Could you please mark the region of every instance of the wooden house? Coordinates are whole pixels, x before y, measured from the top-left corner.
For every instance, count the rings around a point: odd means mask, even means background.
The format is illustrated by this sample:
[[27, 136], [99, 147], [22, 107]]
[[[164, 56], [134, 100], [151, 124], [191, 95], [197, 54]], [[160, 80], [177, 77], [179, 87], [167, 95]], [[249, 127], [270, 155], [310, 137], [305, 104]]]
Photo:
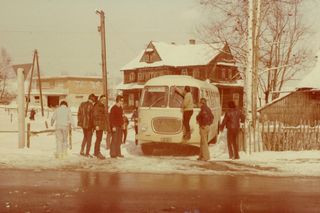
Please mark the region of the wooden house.
[[227, 43], [203, 44], [197, 44], [194, 40], [190, 40], [188, 44], [180, 45], [173, 43], [169, 43], [151, 41], [141, 52], [138, 56], [122, 68], [123, 74], [123, 82], [116, 88], [122, 91], [124, 98], [124, 109], [128, 111], [132, 110], [140, 98], [141, 91], [145, 82], [152, 78], [163, 75], [189, 75], [201, 80], [208, 80], [220, 89], [222, 107], [225, 108], [228, 101], [233, 100], [239, 107], [243, 107], [243, 87], [238, 69], [229, 47]]
[[312, 125], [320, 121], [320, 68], [320, 62], [298, 85], [297, 84], [297, 89], [284, 96], [281, 97], [264, 106], [259, 109], [260, 115], [261, 120], [266, 121], [278, 121], [286, 125], [295, 126], [306, 122]]

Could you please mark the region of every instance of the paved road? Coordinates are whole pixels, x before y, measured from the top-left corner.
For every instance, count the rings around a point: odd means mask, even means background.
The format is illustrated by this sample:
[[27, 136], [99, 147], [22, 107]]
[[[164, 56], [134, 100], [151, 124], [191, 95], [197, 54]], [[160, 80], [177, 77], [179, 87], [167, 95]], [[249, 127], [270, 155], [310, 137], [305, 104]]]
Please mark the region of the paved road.
[[288, 178], [253, 176], [221, 176], [185, 175], [131, 174], [84, 172], [52, 171], [38, 171], [0, 170], [0, 212], [20, 212], [24, 213], [43, 212], [119, 212], [137, 212], [142, 213], [165, 212], [203, 213], [212, 212], [320, 212], [320, 178]]

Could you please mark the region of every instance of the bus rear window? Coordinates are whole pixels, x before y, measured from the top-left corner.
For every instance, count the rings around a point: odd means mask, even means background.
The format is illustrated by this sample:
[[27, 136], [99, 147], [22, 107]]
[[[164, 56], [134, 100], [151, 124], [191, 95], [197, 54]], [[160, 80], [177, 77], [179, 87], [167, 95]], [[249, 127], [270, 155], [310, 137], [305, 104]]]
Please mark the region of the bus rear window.
[[[176, 87], [178, 91], [176, 91], [175, 87], [171, 87], [170, 90], [169, 106], [172, 108], [178, 108], [182, 107], [183, 101], [183, 95], [181, 94], [184, 90], [184, 87], [182, 86], [176, 86]], [[196, 87], [191, 87], [191, 94], [192, 92], [194, 106], [195, 108], [198, 107], [199, 97], [199, 89]]]
[[163, 108], [167, 106], [168, 98], [168, 87], [166, 86], [148, 86], [150, 87], [145, 87], [143, 91], [143, 99], [141, 105], [143, 107], [161, 107]]

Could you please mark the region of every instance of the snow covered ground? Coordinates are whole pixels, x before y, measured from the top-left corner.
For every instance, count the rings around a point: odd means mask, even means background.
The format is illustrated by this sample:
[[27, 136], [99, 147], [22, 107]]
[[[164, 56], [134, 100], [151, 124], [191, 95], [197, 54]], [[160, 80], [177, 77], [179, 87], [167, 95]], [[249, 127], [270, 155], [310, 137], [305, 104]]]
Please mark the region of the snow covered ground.
[[[46, 169], [63, 170], [79, 170], [107, 172], [154, 173], [170, 174], [174, 173], [187, 174], [218, 174], [241, 175], [251, 174], [283, 176], [320, 176], [320, 151], [280, 152], [262, 152], [250, 154], [240, 153], [241, 160], [229, 160], [227, 152], [225, 133], [221, 134], [217, 144], [210, 146], [211, 161], [206, 162], [196, 161], [197, 156], [176, 157], [172, 156], [144, 156], [141, 151], [140, 146], [134, 145], [134, 132], [132, 128], [129, 129], [127, 144], [122, 145], [122, 152], [126, 158], [110, 159], [108, 150], [105, 147], [105, 140], [104, 138], [101, 147], [102, 153], [108, 158], [105, 160], [91, 159], [80, 156], [79, 152], [82, 139], [82, 131], [79, 129], [73, 131], [72, 140], [72, 150], [70, 150], [66, 159], [58, 160], [54, 158], [55, 146], [55, 137], [53, 132], [42, 133], [31, 136], [31, 141], [30, 148], [19, 149], [18, 144], [17, 121], [16, 110], [7, 111], [0, 107], [0, 168], [42, 170]], [[45, 120], [50, 125], [51, 112], [47, 113], [42, 117], [40, 111], [36, 115], [36, 120], [31, 123], [31, 131], [46, 130]], [[93, 144], [95, 139], [93, 135]], [[30, 122], [27, 117], [26, 121]]]

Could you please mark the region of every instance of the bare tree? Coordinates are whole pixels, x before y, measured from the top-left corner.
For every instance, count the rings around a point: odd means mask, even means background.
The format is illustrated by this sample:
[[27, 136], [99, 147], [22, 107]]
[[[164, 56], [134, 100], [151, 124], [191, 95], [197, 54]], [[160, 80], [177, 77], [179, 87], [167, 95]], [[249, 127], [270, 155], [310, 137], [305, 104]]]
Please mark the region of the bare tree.
[[5, 49], [3, 48], [1, 48], [0, 61], [0, 81], [1, 89], [0, 100], [3, 99], [6, 89], [6, 83], [8, 75], [8, 71], [10, 67], [11, 63], [11, 59], [9, 55]]
[[[303, 1], [301, 0], [270, 0], [261, 2], [258, 30], [256, 35], [259, 40], [259, 69], [258, 73], [259, 87], [260, 91], [264, 94], [265, 103], [278, 97], [277, 91], [281, 91], [285, 83], [293, 78], [298, 71], [303, 71], [311, 58], [311, 49], [305, 37], [311, 35], [302, 21], [303, 15], [300, 11]], [[210, 12], [211, 16], [210, 22], [206, 24], [198, 31], [203, 40], [207, 42], [218, 41], [228, 41], [240, 69], [246, 67], [247, 51], [247, 42], [248, 0], [199, 0], [205, 9]]]

